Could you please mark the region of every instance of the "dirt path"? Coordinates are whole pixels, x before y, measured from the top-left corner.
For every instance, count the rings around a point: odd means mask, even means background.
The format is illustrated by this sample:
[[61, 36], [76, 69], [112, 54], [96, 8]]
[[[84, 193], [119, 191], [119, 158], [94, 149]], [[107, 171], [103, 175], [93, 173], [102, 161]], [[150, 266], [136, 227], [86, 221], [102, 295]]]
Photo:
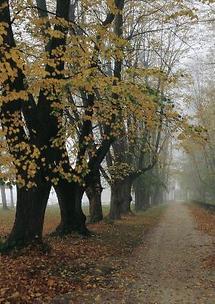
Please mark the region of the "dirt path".
[[215, 243], [215, 239], [199, 232], [196, 228], [195, 223], [186, 206], [182, 204], [174, 204], [169, 206], [163, 218], [158, 226], [148, 236], [146, 242], [137, 251], [131, 262], [131, 269], [138, 273], [138, 279], [127, 292], [126, 299], [121, 303], [164, 304], [215, 304], [215, 271], [203, 269], [203, 260], [208, 256], [212, 255]]
[[145, 235], [143, 235], [143, 241], [142, 245], [138, 246], [126, 263], [123, 269], [112, 274], [112, 280], [113, 288], [107, 287], [92, 289], [88, 292], [77, 294], [69, 294], [61, 300], [57, 299], [51, 303], [58, 304], [215, 304], [215, 269], [207, 269], [204, 265], [204, 260], [214, 253], [215, 243], [215, 239], [197, 230], [197, 225], [186, 204], [177, 204], [168, 205], [158, 225]]

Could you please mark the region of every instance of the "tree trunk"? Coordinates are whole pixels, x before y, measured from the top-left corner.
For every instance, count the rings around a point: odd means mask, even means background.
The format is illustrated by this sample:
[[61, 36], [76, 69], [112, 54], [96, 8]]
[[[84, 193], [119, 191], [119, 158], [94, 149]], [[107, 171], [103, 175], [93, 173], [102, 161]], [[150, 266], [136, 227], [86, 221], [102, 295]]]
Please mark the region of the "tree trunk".
[[148, 210], [146, 209], [150, 208], [150, 193], [148, 189], [143, 189], [142, 196], [142, 210]]
[[131, 211], [131, 206], [132, 198], [131, 194], [132, 184], [132, 179], [129, 178], [129, 177], [125, 179], [123, 185], [123, 191], [122, 195], [123, 195], [122, 199], [121, 210], [121, 214], [125, 215], [133, 213]]
[[135, 209], [136, 211], [140, 211], [147, 210], [150, 206], [150, 196], [149, 189], [144, 188], [144, 184], [140, 184], [138, 181], [135, 186]]
[[134, 186], [135, 198], [135, 210], [137, 211], [141, 211], [143, 206], [142, 201], [142, 190], [140, 185], [137, 181]]
[[51, 185], [44, 180], [41, 180], [35, 188], [27, 189], [24, 187], [21, 188], [17, 187], [17, 203], [15, 221], [11, 232], [6, 242], [3, 246], [2, 250], [9, 250], [15, 247], [23, 247], [29, 244], [34, 243], [42, 243], [42, 236], [44, 219], [45, 211], [49, 196]]
[[115, 181], [111, 186], [111, 193], [110, 212], [109, 217], [114, 220], [116, 219], [120, 219], [122, 214], [126, 214], [131, 212], [130, 207], [131, 199], [132, 201], [131, 194], [131, 186], [132, 184], [129, 178], [125, 178], [124, 180], [119, 181]]
[[5, 189], [5, 185], [3, 184], [0, 185], [1, 195], [3, 208], [4, 210], [8, 210], [7, 202]]
[[153, 191], [152, 198], [152, 205], [156, 205], [155, 206], [161, 203], [162, 203], [162, 192], [160, 188], [161, 187], [156, 187], [156, 185]]
[[11, 185], [9, 186], [10, 192], [10, 200], [11, 208], [14, 208], [15, 205], [14, 204], [13, 190], [13, 186]]
[[145, 210], [149, 208], [150, 206], [149, 197], [149, 192], [148, 190], [143, 188], [137, 187], [135, 190], [135, 210], [138, 211]]
[[109, 218], [114, 220], [119, 219], [120, 219], [121, 215], [121, 199], [122, 195], [121, 194], [122, 185], [120, 182], [116, 182], [111, 185], [111, 194], [110, 209]]
[[56, 229], [55, 233], [59, 235], [65, 235], [75, 231], [83, 235], [89, 235], [89, 231], [86, 227], [86, 217], [82, 210], [82, 199], [84, 192], [84, 188], [78, 183], [74, 182], [70, 182], [66, 180], [61, 179], [58, 184], [54, 186], [58, 199], [60, 208], [61, 216], [61, 221], [59, 225]]
[[90, 220], [89, 218], [90, 223], [95, 223], [101, 221], [103, 218], [102, 205], [101, 200], [101, 196], [102, 190], [100, 174], [99, 170], [97, 170], [93, 175], [89, 184], [86, 189], [86, 194], [88, 198], [89, 202]]

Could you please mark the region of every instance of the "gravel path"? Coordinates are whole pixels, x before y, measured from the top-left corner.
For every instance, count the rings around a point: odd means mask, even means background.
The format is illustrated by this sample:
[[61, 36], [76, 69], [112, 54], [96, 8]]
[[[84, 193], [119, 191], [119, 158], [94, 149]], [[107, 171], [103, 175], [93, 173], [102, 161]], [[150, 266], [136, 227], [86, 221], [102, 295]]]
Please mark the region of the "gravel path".
[[132, 255], [125, 268], [119, 276], [112, 279], [119, 288], [118, 293], [114, 288], [112, 291], [104, 289], [98, 289], [85, 294], [79, 295], [78, 300], [72, 300], [72, 295], [64, 296], [61, 300], [56, 298], [52, 303], [57, 304], [215, 304], [215, 269], [206, 269], [203, 261], [214, 254], [215, 244], [215, 239], [197, 230], [195, 222], [186, 205], [184, 204], [175, 203], [168, 206], [159, 224], [150, 232], [143, 236], [143, 244], [138, 247]]
[[206, 270], [203, 266], [203, 260], [214, 253], [215, 239], [204, 234], [197, 230], [195, 223], [186, 205], [177, 203], [169, 206], [163, 218], [160, 223], [148, 236], [146, 241], [137, 251], [131, 262], [132, 271], [138, 272], [138, 279], [127, 293], [124, 303], [131, 304], [135, 303], [148, 304], [215, 304], [215, 270]]

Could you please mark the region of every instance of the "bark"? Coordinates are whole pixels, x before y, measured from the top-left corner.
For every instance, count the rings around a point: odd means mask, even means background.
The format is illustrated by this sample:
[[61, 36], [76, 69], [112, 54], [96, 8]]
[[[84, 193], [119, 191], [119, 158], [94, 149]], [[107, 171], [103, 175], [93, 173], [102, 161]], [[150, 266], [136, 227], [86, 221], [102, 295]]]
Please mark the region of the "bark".
[[85, 224], [86, 220], [86, 216], [84, 214], [82, 210], [82, 199], [84, 192], [84, 188], [78, 183], [74, 182], [70, 182], [66, 180], [61, 179], [58, 184], [54, 186], [58, 199], [60, 207], [61, 217], [61, 221], [59, 225], [56, 229], [55, 234], [61, 235], [65, 235], [75, 231], [83, 235], [88, 235], [89, 233], [88, 229], [87, 229]]
[[13, 193], [13, 189], [12, 185], [9, 186], [10, 192], [10, 200], [11, 208], [14, 208], [14, 200]]
[[134, 184], [135, 198], [135, 210], [138, 211], [142, 211], [147, 210], [150, 206], [150, 188], [144, 180], [144, 178], [142, 175], [140, 178], [136, 180]]
[[150, 208], [151, 204], [150, 206], [150, 192], [149, 191], [145, 191], [144, 195], [145, 194], [144, 196], [143, 194], [143, 209], [146, 210], [149, 208]]
[[102, 188], [101, 184], [100, 173], [98, 169], [92, 176], [91, 181], [87, 188], [86, 189], [86, 194], [89, 200], [90, 209], [89, 207], [90, 215], [90, 220], [89, 218], [90, 223], [95, 223], [101, 221], [103, 218], [102, 207], [101, 198]]
[[135, 209], [136, 211], [140, 211], [147, 210], [150, 206], [150, 198], [149, 191], [142, 186], [144, 185], [139, 185], [135, 187]]
[[2, 204], [4, 210], [7, 210], [8, 209], [7, 202], [6, 198], [5, 185], [1, 184], [0, 187], [1, 192]]
[[114, 220], [116, 219], [120, 219], [121, 215], [121, 208], [122, 190], [122, 185], [120, 182], [116, 182], [111, 185], [111, 194], [110, 209], [109, 218]]
[[123, 185], [123, 198], [121, 206], [121, 214], [127, 215], [125, 214], [131, 214], [131, 206], [132, 198], [131, 194], [132, 184], [132, 179], [130, 179], [129, 177], [125, 179]]
[[16, 247], [20, 248], [32, 243], [42, 243], [42, 239], [43, 225], [46, 206], [47, 204], [51, 186], [43, 179], [38, 182], [38, 186], [30, 189], [27, 189], [24, 187], [21, 188], [17, 187], [17, 204], [15, 220], [12, 230], [6, 242], [2, 247], [2, 251], [6, 251]]
[[163, 192], [161, 188], [159, 187], [155, 187], [155, 188], [152, 195], [152, 205], [158, 205], [162, 203], [163, 201]]
[[140, 186], [139, 185], [135, 185], [134, 187], [135, 197], [135, 210], [138, 211], [142, 210], [142, 193], [141, 189], [142, 190]]
[[131, 212], [130, 207], [131, 199], [132, 201], [131, 194], [131, 182], [128, 178], [124, 178], [126, 179], [119, 181], [115, 181], [111, 186], [111, 193], [110, 212], [109, 217], [114, 220], [116, 219], [120, 219], [122, 214], [126, 214]]

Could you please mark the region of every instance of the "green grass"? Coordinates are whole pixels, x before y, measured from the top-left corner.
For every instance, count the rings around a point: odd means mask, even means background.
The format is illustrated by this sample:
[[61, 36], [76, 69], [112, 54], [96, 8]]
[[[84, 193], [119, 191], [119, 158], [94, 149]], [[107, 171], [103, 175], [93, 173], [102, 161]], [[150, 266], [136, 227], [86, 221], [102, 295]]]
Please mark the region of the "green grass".
[[210, 206], [215, 206], [215, 201], [208, 201], [206, 202], [202, 201], [198, 201], [194, 200], [187, 203], [192, 203], [202, 205], [207, 205], [205, 206], [210, 205], [208, 206], [212, 205]]
[[[49, 215], [56, 215], [56, 214], [60, 215], [60, 212], [58, 204], [56, 203], [57, 204], [49, 205], [47, 206], [46, 213]], [[109, 207], [108, 205], [104, 205], [102, 206], [103, 214], [106, 215], [109, 213]], [[84, 214], [87, 216], [89, 215], [89, 207], [85, 205], [84, 205], [82, 209], [83, 209]]]
[[[56, 203], [55, 205], [49, 205], [46, 210], [44, 226], [44, 234], [49, 233], [55, 229], [59, 223], [60, 221], [60, 212], [59, 207]], [[4, 210], [0, 207], [0, 237], [3, 237], [9, 233], [12, 228], [15, 216], [15, 209], [12, 209]], [[132, 210], [134, 212], [135, 216], [133, 217], [135, 221], [138, 220], [142, 215], [144, 219], [152, 220], [153, 222], [153, 218], [155, 218], [159, 217], [160, 213], [165, 209], [165, 205], [161, 205], [157, 207], [153, 207], [144, 212], [136, 213]], [[108, 215], [109, 211], [109, 207], [110, 206], [107, 205], [103, 206], [103, 212], [105, 218]], [[89, 216], [89, 209], [86, 205], [85, 207], [84, 205], [83, 210], [86, 216]], [[111, 224], [110, 222], [105, 219], [105, 222]], [[118, 221], [121, 223], [124, 221]]]
[[209, 205], [215, 206], [215, 201], [211, 201], [207, 202], [208, 206]]
[[[50, 232], [59, 224], [60, 220], [60, 210], [58, 204], [53, 204], [55, 205], [48, 205], [46, 210], [45, 217], [44, 228], [44, 232], [45, 234]], [[0, 236], [4, 236], [8, 234], [10, 231], [12, 227], [15, 217], [15, 209], [2, 210], [4, 209], [0, 207]], [[107, 216], [109, 212], [109, 206], [105, 205], [104, 207], [103, 205], [103, 212], [104, 216]], [[89, 210], [88, 206], [84, 206], [83, 208], [83, 212], [84, 212], [86, 216], [89, 216]]]

